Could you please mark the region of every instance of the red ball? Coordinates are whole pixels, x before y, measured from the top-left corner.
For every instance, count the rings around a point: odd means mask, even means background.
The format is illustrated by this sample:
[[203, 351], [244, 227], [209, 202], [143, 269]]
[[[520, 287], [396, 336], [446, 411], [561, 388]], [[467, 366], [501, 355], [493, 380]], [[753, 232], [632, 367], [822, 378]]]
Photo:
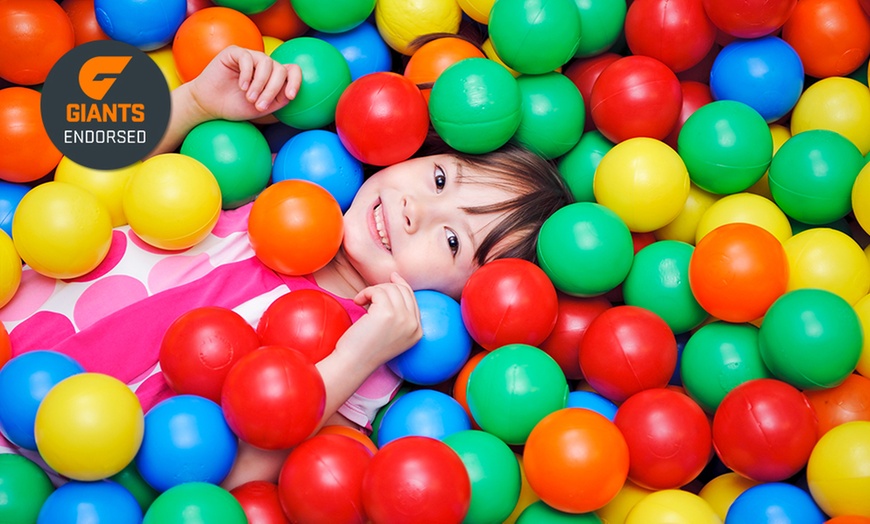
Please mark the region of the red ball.
[[364, 475], [372, 459], [372, 452], [359, 441], [343, 435], [323, 434], [305, 440], [289, 454], [280, 472], [278, 487], [282, 506], [293, 523], [304, 523], [365, 524], [366, 516], [363, 507], [362, 488]]
[[558, 313], [558, 300], [555, 288], [549, 278], [539, 266], [525, 260], [513, 258], [493, 260], [476, 270], [467, 281], [462, 291], [460, 301], [461, 316], [468, 331], [474, 340], [489, 351], [508, 344], [519, 343], [538, 346], [549, 336], [555, 326]]
[[94, 0], [62, 0], [61, 6], [69, 17], [73, 25], [75, 37], [75, 46], [92, 41], [111, 39], [105, 33], [97, 21], [95, 13]]
[[710, 423], [701, 407], [685, 394], [666, 388], [655, 388], [642, 391], [630, 397], [619, 407], [614, 421], [626, 440], [631, 458], [628, 477], [638, 485], [653, 490], [678, 489], [695, 479], [703, 470], [711, 457], [712, 447], [712, 436]]
[[263, 36], [271, 36], [284, 41], [301, 36], [306, 33], [309, 28], [298, 16], [296, 12], [293, 8], [290, 0], [277, 0], [272, 6], [261, 12], [248, 15], [251, 20], [256, 24]]
[[805, 466], [818, 438], [818, 423], [812, 407], [804, 394], [789, 384], [773, 379], [755, 379], [739, 385], [726, 394], [715, 413], [712, 428], [714, 449], [725, 465], [742, 476], [762, 482], [778, 482], [793, 476]]
[[373, 522], [380, 524], [392, 524], [422, 522], [449, 524], [462, 522], [470, 506], [471, 486], [466, 468], [458, 454], [442, 441], [422, 436], [407, 436], [389, 442], [374, 455], [363, 478], [362, 491], [365, 512]]
[[[593, 57], [587, 58], [583, 58], [572, 61], [565, 70], [564, 74], [576, 85], [582, 96], [584, 103], [585, 115], [591, 115], [590, 105], [592, 90], [595, 83], [603, 70], [612, 63], [621, 58], [621, 55], [614, 53], [603, 53]], [[591, 117], [585, 119], [585, 131], [594, 129], [595, 125]]]
[[337, 299], [325, 292], [317, 289], [302, 289], [283, 295], [270, 304], [260, 319], [257, 328], [257, 334], [262, 345], [282, 345], [298, 350], [307, 356], [315, 364], [330, 354], [335, 348], [337, 341], [351, 325], [351, 320], [347, 312]]
[[[76, 39], [72, 23], [67, 14], [59, 4], [52, 0], [4, 0], [0, 5], [0, 71], [0, 77], [14, 84], [34, 85], [43, 83], [51, 69], [59, 58], [74, 47]], [[9, 126], [4, 119], [4, 126]]]
[[230, 491], [243, 508], [249, 524], [290, 524], [285, 515], [279, 498], [278, 485], [265, 481], [250, 481], [235, 488]]
[[567, 379], [572, 380], [582, 379], [583, 375], [579, 365], [579, 347], [589, 325], [598, 315], [611, 307], [610, 301], [603, 297], [576, 297], [558, 292], [558, 313], [556, 323], [549, 337], [539, 347], [548, 354], [559, 364]]
[[62, 156], [49, 137], [42, 120], [40, 107], [41, 93], [32, 89], [21, 87], [10, 87], [0, 90], [0, 130], [0, 179], [15, 183], [24, 183], [34, 181], [50, 173], [58, 164]]
[[336, 109], [335, 124], [340, 141], [353, 156], [364, 163], [379, 166], [391, 165], [408, 159], [419, 149], [428, 134], [429, 124], [428, 104], [416, 84], [407, 77], [391, 72], [375, 72], [363, 76], [353, 81], [340, 96]]
[[782, 38], [795, 49], [801, 60], [806, 74], [816, 78], [823, 78], [848, 75], [866, 63], [870, 50], [870, 20], [858, 0], [801, 0], [795, 7], [782, 29]]
[[648, 137], [662, 140], [671, 132], [678, 120], [682, 104], [682, 94], [679, 82], [674, 72], [659, 60], [646, 56], [631, 55], [621, 58], [608, 66], [600, 74], [592, 89], [590, 104], [590, 111], [596, 127], [607, 139], [615, 143], [634, 137]]
[[648, 56], [658, 59], [676, 73], [687, 70], [700, 62], [714, 45], [717, 29], [705, 13], [701, 0], [634, 0], [627, 11], [624, 30], [627, 43], [633, 54]]
[[266, 265], [277, 272], [292, 275], [307, 275], [325, 266], [337, 253], [341, 243], [343, 231], [343, 218], [340, 206], [334, 197], [320, 185], [305, 180], [291, 179], [275, 183], [266, 188], [256, 199], [251, 207], [248, 224], [248, 234], [251, 245], [258, 258]]
[[680, 114], [677, 123], [671, 133], [663, 140], [674, 149], [676, 150], [679, 133], [686, 121], [696, 110], [713, 101], [712, 94], [709, 85], [695, 81], [681, 81], [680, 85], [682, 93], [682, 102]]
[[653, 312], [636, 306], [621, 305], [613, 307], [603, 312], [591, 322], [580, 345], [579, 362], [585, 378], [591, 387], [601, 395], [618, 404], [641, 390], [666, 387], [676, 368], [677, 360], [677, 345], [675, 336], [665, 321]]
[[10, 337], [4, 325], [0, 324], [0, 369], [12, 358], [12, 349]]
[[749, 39], [761, 37], [774, 33], [788, 20], [798, 0], [703, 0], [703, 6], [710, 20], [725, 33], [738, 38]]
[[227, 375], [222, 392], [221, 404], [228, 425], [240, 439], [256, 447], [264, 449], [284, 449], [292, 447], [301, 442], [313, 433], [322, 418], [325, 407], [325, 386], [322, 378], [316, 367], [299, 351], [280, 346], [265, 346], [245, 356], [236, 363]]
[[260, 345], [256, 332], [239, 314], [229, 309], [214, 306], [197, 308], [182, 314], [170, 325], [163, 337], [159, 354], [159, 361], [165, 380], [176, 393], [198, 395], [220, 403], [223, 384], [230, 370], [241, 358], [257, 349]]
[[870, 421], [870, 379], [856, 373], [852, 373], [839, 385], [828, 389], [808, 390], [803, 392], [813, 407], [818, 419], [820, 437], [833, 428], [844, 423], [854, 421]]

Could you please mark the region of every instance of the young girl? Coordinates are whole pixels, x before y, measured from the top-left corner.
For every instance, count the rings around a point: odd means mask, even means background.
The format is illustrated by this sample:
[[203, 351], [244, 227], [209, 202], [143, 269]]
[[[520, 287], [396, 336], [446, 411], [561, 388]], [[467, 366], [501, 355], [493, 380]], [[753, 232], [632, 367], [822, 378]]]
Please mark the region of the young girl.
[[[339, 297], [354, 321], [331, 354], [317, 364], [326, 386], [326, 406], [322, 423], [367, 427], [378, 409], [392, 397], [401, 382], [384, 364], [419, 341], [422, 331], [413, 289], [432, 289], [459, 299], [464, 284], [476, 268], [498, 257], [516, 257], [534, 260], [537, 232], [545, 219], [569, 201], [570, 195], [553, 165], [520, 147], [509, 145], [495, 152], [474, 157], [445, 149], [379, 170], [365, 181], [345, 215], [343, 244], [332, 262], [308, 277], [290, 277], [272, 272], [257, 260], [247, 241], [246, 228], [249, 206], [223, 213], [215, 230], [205, 241], [182, 253], [159, 252], [140, 243], [126, 225], [115, 232], [124, 238], [123, 249], [110, 249], [108, 267], [71, 282], [57, 282], [35, 312], [22, 307], [18, 297], [0, 311], [0, 315], [12, 337], [14, 354], [34, 349], [53, 349], [72, 355], [89, 370], [109, 373], [132, 385], [145, 409], [171, 394], [156, 367], [160, 341], [167, 327], [181, 314], [198, 306], [217, 305], [234, 309], [254, 325], [273, 299], [296, 288], [315, 287]], [[167, 133], [153, 155], [174, 150], [193, 127], [210, 119], [249, 120], [266, 116], [289, 102], [301, 86], [301, 72], [296, 65], [281, 65], [264, 54], [232, 46], [221, 52], [197, 78], [172, 91], [173, 112]], [[287, 451], [266, 451], [242, 445], [233, 470], [224, 483], [228, 489], [253, 479], [275, 480]], [[93, 300], [111, 279], [124, 275], [125, 289], [143, 289], [124, 300], [111, 296], [112, 304]], [[17, 292], [28, 301], [34, 292], [46, 295], [44, 278], [31, 278]], [[50, 333], [48, 319], [61, 329]], [[86, 296], [93, 305], [79, 308]]]

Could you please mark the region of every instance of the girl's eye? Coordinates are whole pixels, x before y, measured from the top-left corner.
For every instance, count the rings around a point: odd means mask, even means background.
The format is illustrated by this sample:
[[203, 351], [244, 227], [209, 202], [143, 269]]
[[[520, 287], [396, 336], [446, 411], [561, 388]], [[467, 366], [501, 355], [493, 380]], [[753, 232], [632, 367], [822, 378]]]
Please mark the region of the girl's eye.
[[457, 235], [451, 230], [445, 227], [445, 230], [448, 246], [451, 252], [454, 257], [456, 256], [459, 250], [459, 240]]
[[437, 165], [435, 167], [435, 171], [434, 175], [436, 191], [439, 193], [443, 190], [446, 183], [446, 176], [443, 169]]

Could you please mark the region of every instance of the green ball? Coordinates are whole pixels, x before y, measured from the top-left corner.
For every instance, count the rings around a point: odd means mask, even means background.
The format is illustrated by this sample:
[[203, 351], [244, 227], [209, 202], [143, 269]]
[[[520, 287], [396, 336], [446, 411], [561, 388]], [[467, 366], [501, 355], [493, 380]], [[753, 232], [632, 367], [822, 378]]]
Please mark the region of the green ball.
[[565, 64], [574, 57], [581, 40], [581, 21], [580, 12], [573, 0], [499, 0], [494, 3], [490, 12], [488, 28], [492, 44], [499, 58], [507, 65], [518, 72], [526, 74], [540, 74], [553, 71]]
[[758, 181], [768, 169], [773, 155], [773, 140], [768, 124], [755, 109], [744, 103], [731, 100], [719, 100], [704, 105], [691, 114], [682, 127], [678, 136], [677, 150], [686, 165], [692, 182], [705, 191], [716, 194], [731, 194], [746, 190]]
[[769, 308], [762, 322], [759, 334], [759, 343], [762, 359], [775, 377], [796, 387], [804, 390], [832, 388], [842, 383], [855, 369], [861, 355], [863, 344], [863, 336], [861, 322], [856, 312], [849, 303], [838, 295], [826, 290], [806, 288], [790, 291], [779, 297]]
[[517, 524], [601, 524], [602, 520], [593, 512], [576, 514], [562, 512], [551, 507], [539, 499], [525, 508], [516, 521]]
[[54, 491], [54, 487], [46, 473], [40, 467], [30, 460], [20, 455], [11, 454], [0, 454], [0, 523], [30, 524], [36, 522], [42, 505], [49, 496]]
[[443, 441], [461, 457], [471, 482], [471, 497], [470, 506], [463, 522], [467, 524], [482, 524], [502, 522], [510, 516], [517, 504], [521, 488], [521, 474], [519, 464], [513, 451], [502, 441], [492, 434], [477, 430], [468, 430], [450, 434]]
[[291, 0], [292, 7], [301, 20], [314, 30], [330, 33], [343, 33], [356, 27], [366, 20], [372, 13], [375, 7], [376, 0]]
[[585, 110], [581, 93], [574, 83], [561, 73], [551, 72], [540, 75], [521, 75], [517, 80], [522, 99], [522, 116], [515, 137], [522, 145], [547, 159], [553, 159], [566, 153], [578, 143], [583, 132], [585, 121]]
[[452, 64], [435, 81], [430, 94], [429, 107], [430, 119], [435, 130], [444, 141], [453, 148], [466, 153], [479, 154], [492, 151], [500, 147], [513, 137], [519, 126], [522, 116], [522, 101], [517, 81], [502, 65], [485, 58], [467, 58]]
[[625, 304], [645, 308], [655, 313], [663, 319], [675, 334], [684, 333], [698, 326], [709, 316], [695, 299], [690, 286], [688, 276], [690, 259], [695, 247], [685, 242], [670, 240], [663, 240], [652, 243], [640, 250], [635, 256], [630, 271], [623, 284], [623, 295]]
[[624, 24], [627, 12], [627, 3], [623, 0], [575, 0], [581, 18], [582, 36], [575, 57], [592, 57], [600, 54], [613, 47], [622, 36]]
[[117, 474], [113, 475], [110, 479], [126, 488], [132, 494], [139, 504], [144, 515], [157, 497], [160, 494], [144, 480], [135, 465], [135, 461], [133, 461]]
[[197, 125], [187, 136], [180, 147], [180, 152], [201, 162], [211, 171], [218, 183], [221, 192], [223, 209], [233, 209], [252, 201], [268, 184], [271, 176], [272, 160], [270, 146], [262, 134], [252, 123], [243, 121], [235, 122], [223, 120], [213, 120]]
[[349, 66], [345, 58], [337, 48], [323, 40], [311, 37], [297, 37], [289, 40], [278, 46], [270, 56], [281, 64], [296, 64], [301, 68], [302, 82], [297, 96], [286, 105], [273, 113], [280, 121], [292, 127], [304, 130], [321, 128], [334, 122], [337, 103], [341, 95], [350, 84], [352, 80]]
[[510, 344], [489, 352], [477, 365], [469, 376], [466, 395], [469, 409], [475, 422], [485, 431], [494, 435], [506, 443], [512, 445], [524, 444], [533, 427], [547, 415], [566, 406], [569, 389], [563, 372], [554, 359], [540, 349], [524, 344]]
[[778, 206], [790, 217], [808, 224], [819, 225], [841, 219], [852, 210], [851, 193], [855, 180], [865, 164], [862, 154], [852, 141], [833, 131], [819, 129], [801, 132], [788, 139], [778, 150], [771, 163], [768, 177], [771, 195]]
[[218, 6], [234, 9], [248, 15], [259, 13], [271, 7], [275, 4], [276, 0], [212, 0], [213, 3]]
[[713, 414], [726, 394], [739, 385], [750, 380], [762, 378], [771, 378], [771, 374], [762, 360], [759, 347], [759, 329], [751, 324], [729, 323], [718, 321], [703, 326], [693, 333], [684, 346], [680, 362], [680, 378], [687, 393], [708, 413]]
[[629, 229], [616, 213], [600, 204], [588, 202], [577, 202], [565, 206], [558, 210], [543, 223], [538, 236], [537, 254], [540, 265], [559, 291], [576, 296], [596, 296], [606, 293], [621, 284], [628, 274], [634, 258], [633, 240]]
[[598, 130], [592, 130], [583, 134], [577, 144], [558, 160], [557, 168], [568, 186], [576, 202], [595, 202], [593, 186], [595, 172], [605, 154], [616, 145], [607, 139]]
[[143, 524], [247, 524], [248, 520], [242, 507], [235, 497], [226, 490], [216, 485], [203, 482], [189, 482], [183, 484], [179, 484], [160, 494], [149, 508], [144, 517]]

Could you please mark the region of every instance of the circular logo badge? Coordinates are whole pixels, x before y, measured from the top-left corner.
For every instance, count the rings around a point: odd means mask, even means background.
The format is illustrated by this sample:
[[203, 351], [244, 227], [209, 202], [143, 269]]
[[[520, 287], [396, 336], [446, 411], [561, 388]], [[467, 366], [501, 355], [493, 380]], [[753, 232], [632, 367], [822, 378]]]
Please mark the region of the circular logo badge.
[[41, 109], [43, 122], [51, 140], [62, 153], [76, 163], [90, 168], [107, 170], [125, 167], [143, 158], [154, 149], [163, 136], [169, 120], [170, 110], [170, 97], [168, 85], [160, 69], [149, 56], [137, 48], [118, 41], [104, 40], [86, 43], [74, 48], [59, 59], [50, 71], [42, 88]]

